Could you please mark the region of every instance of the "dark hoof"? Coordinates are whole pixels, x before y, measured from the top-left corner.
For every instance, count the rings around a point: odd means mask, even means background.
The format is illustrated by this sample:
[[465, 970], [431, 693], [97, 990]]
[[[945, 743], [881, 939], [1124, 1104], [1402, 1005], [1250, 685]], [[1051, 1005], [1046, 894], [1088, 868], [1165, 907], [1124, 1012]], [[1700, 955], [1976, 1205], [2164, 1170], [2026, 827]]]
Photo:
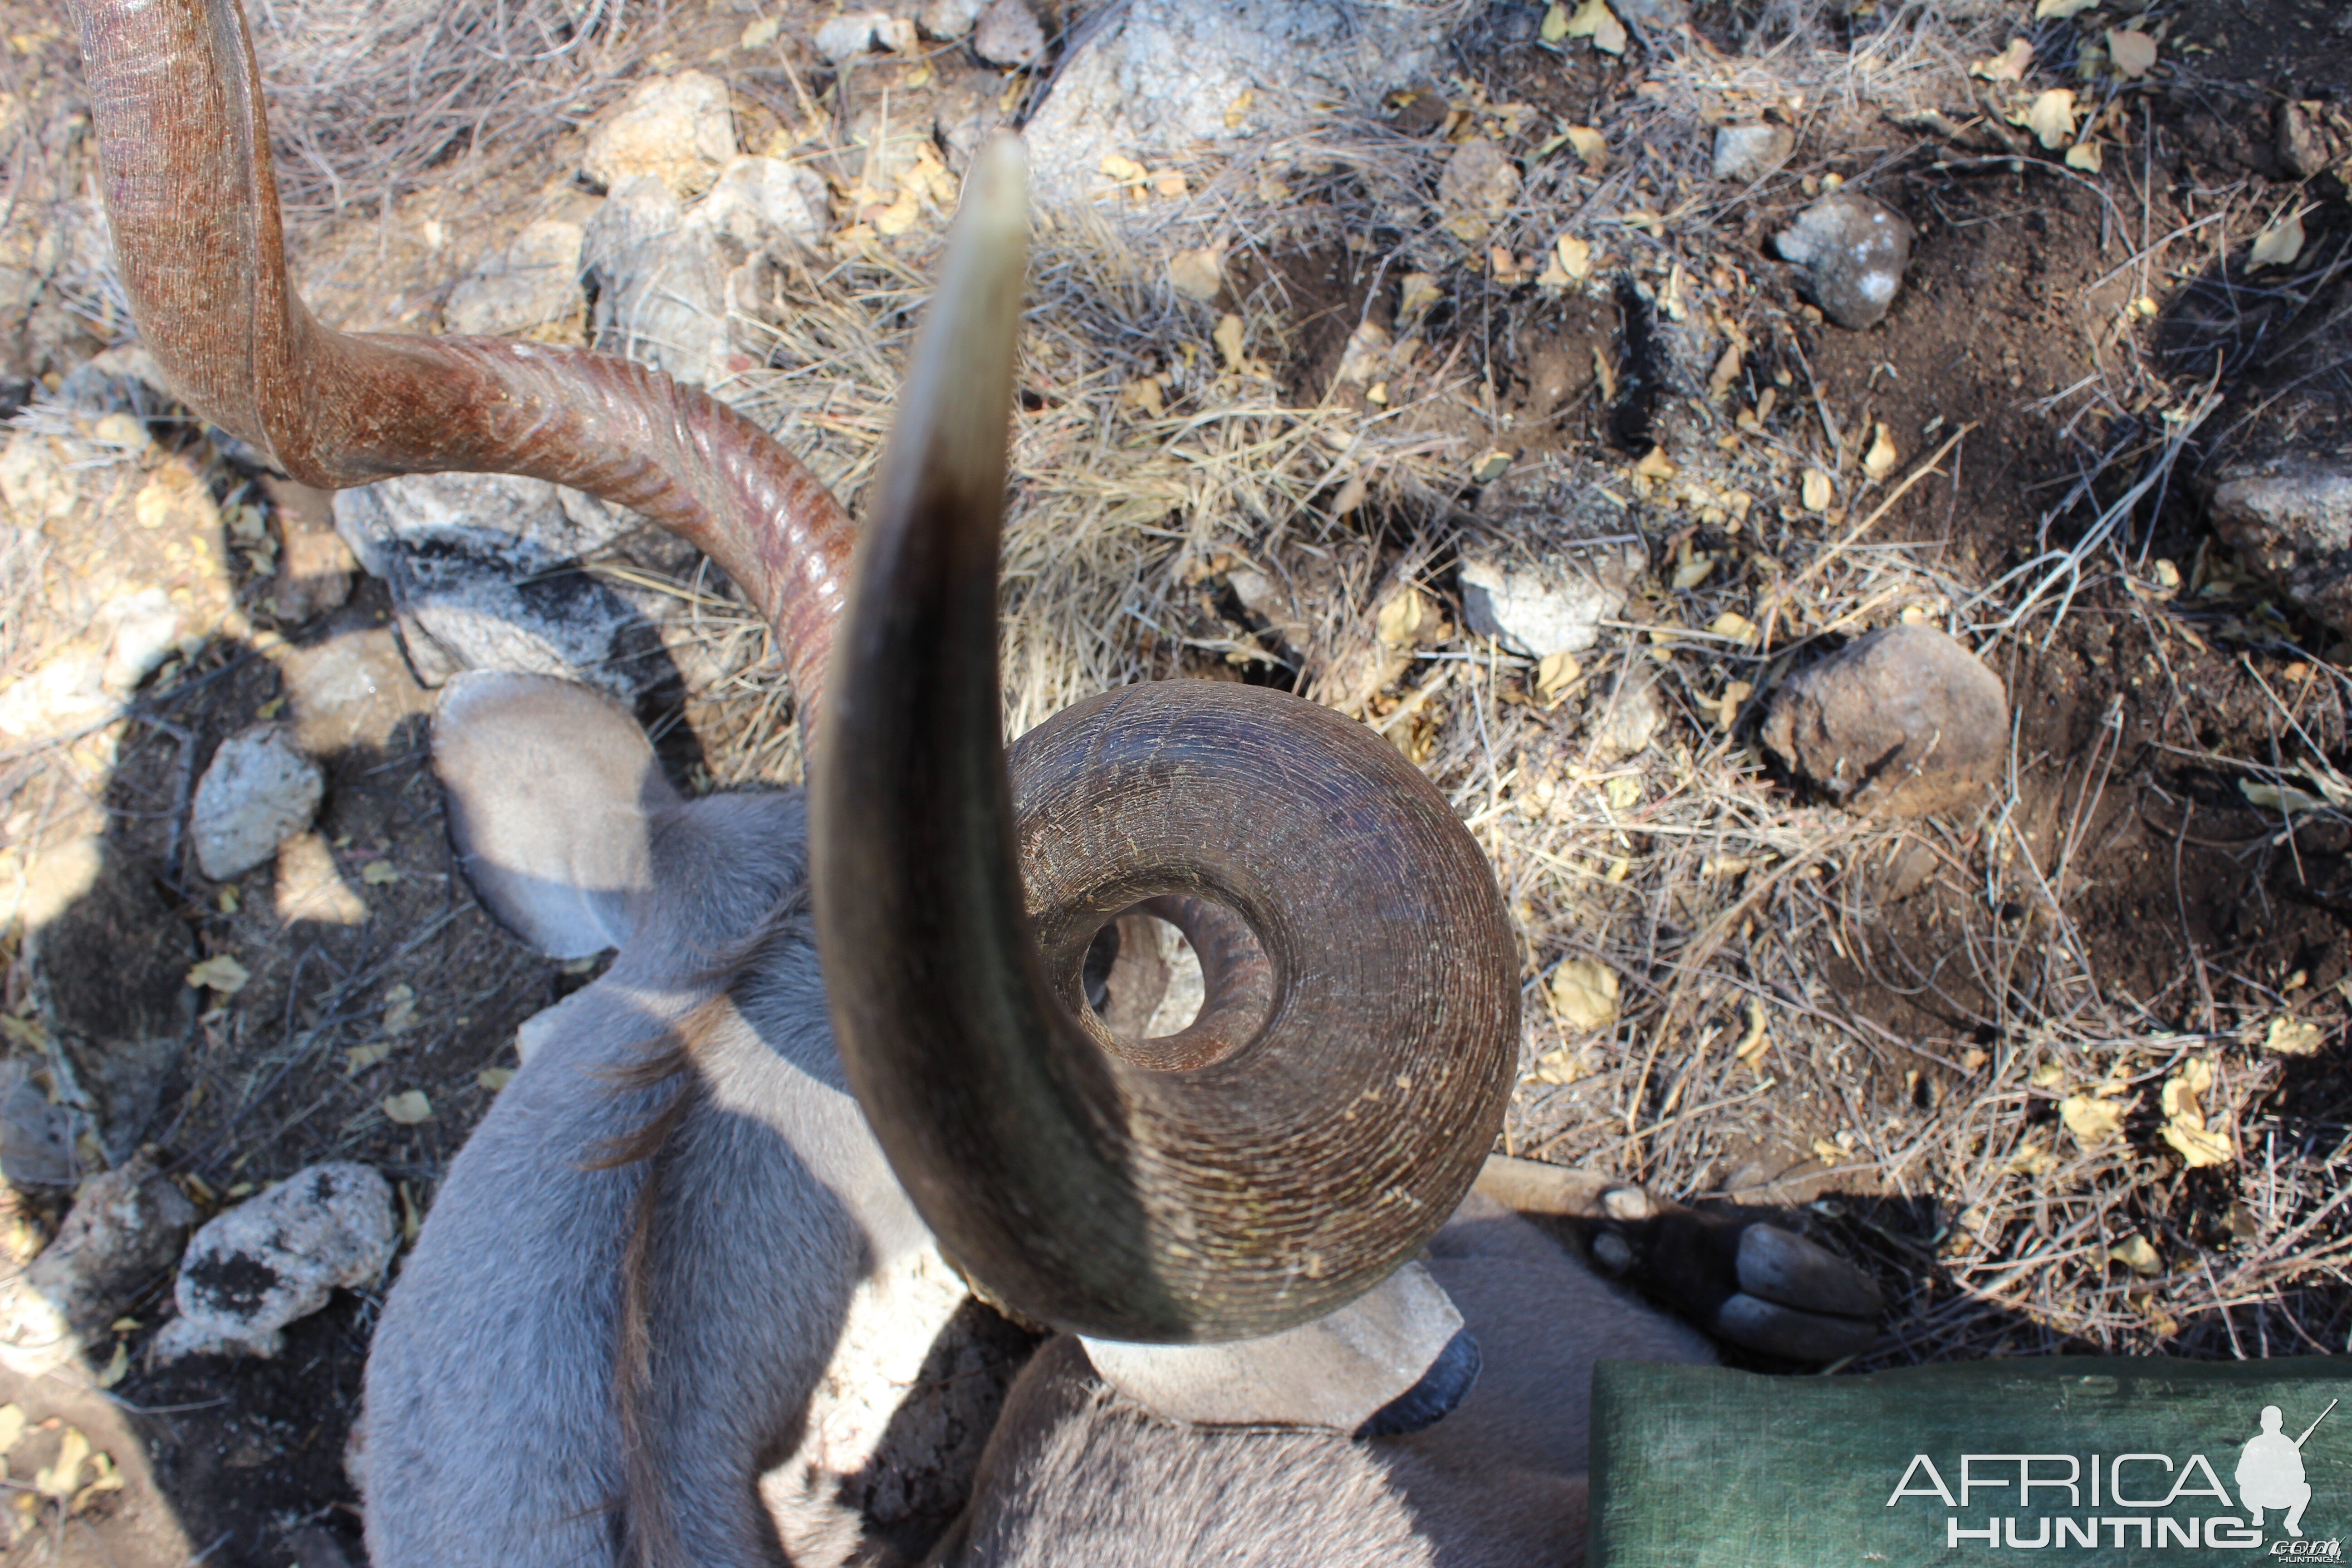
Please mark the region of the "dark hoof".
[[[1815, 1243], [1777, 1226], [1654, 1204], [1639, 1222], [1605, 1226], [1593, 1239], [1593, 1258], [1603, 1271], [1629, 1278], [1664, 1296], [1718, 1338], [1742, 1348], [1794, 1360], [1825, 1363], [1864, 1352], [1875, 1342], [1885, 1301], [1877, 1285], [1862, 1270]], [[1612, 1206], [1629, 1214], [1638, 1207], [1630, 1202]]]

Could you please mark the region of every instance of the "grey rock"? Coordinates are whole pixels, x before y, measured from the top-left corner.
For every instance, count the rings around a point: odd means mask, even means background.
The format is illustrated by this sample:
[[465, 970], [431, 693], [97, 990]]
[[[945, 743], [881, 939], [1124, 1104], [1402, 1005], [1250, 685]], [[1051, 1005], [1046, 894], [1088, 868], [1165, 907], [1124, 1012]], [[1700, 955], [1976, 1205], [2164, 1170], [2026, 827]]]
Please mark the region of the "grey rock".
[[267, 723], [246, 731], [221, 742], [195, 790], [191, 824], [192, 837], [200, 869], [214, 880], [229, 880], [270, 860], [282, 842], [311, 826], [324, 792], [324, 774], [296, 743], [290, 726]]
[[161, 1104], [164, 1089], [178, 1068], [198, 998], [184, 979], [197, 955], [194, 938], [163, 895], [151, 868], [93, 836], [43, 854], [34, 866], [19, 911], [26, 933], [23, 951], [34, 1000], [69, 1079], [63, 1087], [69, 1101], [97, 1113], [102, 1142], [117, 1152], [132, 1146]]
[[580, 279], [583, 231], [580, 225], [550, 218], [529, 225], [504, 251], [457, 285], [443, 315], [449, 332], [463, 335], [499, 335], [521, 332], [566, 321], [584, 306]]
[[2298, 453], [2233, 463], [2212, 479], [2208, 512], [2217, 534], [2238, 550], [2249, 566], [2277, 584], [2286, 597], [2339, 632], [2352, 637], [2352, 453]]
[[579, 556], [611, 542], [633, 526], [628, 515], [580, 492], [516, 475], [414, 474], [335, 495], [337, 528], [368, 572], [387, 581], [398, 610], [400, 637], [417, 679], [432, 688], [469, 668], [521, 670], [583, 680], [626, 700], [668, 675], [656, 623], [672, 612], [674, 602], [656, 593], [618, 590], [575, 569]]
[[0, 1062], [0, 1174], [16, 1186], [74, 1186], [82, 1173], [74, 1150], [74, 1117], [66, 1108], [52, 1101], [30, 1067], [21, 1061]]
[[1658, 668], [1648, 658], [1637, 656], [1629, 660], [1593, 730], [1596, 758], [1605, 766], [1644, 751], [1664, 723], [1666, 715], [1658, 689]]
[[333, 1289], [363, 1286], [379, 1278], [392, 1259], [398, 1239], [391, 1187], [380, 1173], [362, 1164], [338, 1163], [310, 1167], [205, 1224], [187, 1246], [173, 1294], [180, 1315], [157, 1335], [152, 1353], [163, 1362], [198, 1353], [273, 1356], [283, 1347], [283, 1328], [325, 1306]]
[[598, 296], [592, 328], [596, 347], [645, 362], [688, 384], [710, 384], [757, 363], [755, 322], [772, 319], [775, 309], [768, 279], [782, 256], [820, 240], [830, 225], [830, 204], [822, 180], [813, 172], [762, 156], [730, 159], [702, 202], [686, 210], [659, 182], [641, 177], [618, 186], [586, 226], [583, 266]]
[[1598, 641], [1601, 623], [1622, 613], [1631, 584], [1645, 562], [1638, 550], [1618, 544], [1554, 553], [1538, 564], [1496, 554], [1465, 554], [1460, 570], [1464, 613], [1471, 632], [1494, 638], [1509, 651], [1538, 659], [1556, 652], [1582, 652]]
[[1038, 64], [1045, 55], [1045, 35], [1025, 0], [993, 0], [979, 17], [972, 37], [972, 48], [982, 60], [1004, 68], [1024, 68]]
[[1789, 127], [1765, 122], [1737, 122], [1717, 127], [1713, 155], [1713, 176], [1719, 182], [1749, 184], [1778, 168], [1794, 148], [1794, 133]]
[[1848, 808], [1884, 817], [1911, 817], [1969, 804], [2000, 776], [2009, 746], [2009, 708], [2000, 679], [1952, 637], [1927, 626], [1902, 624], [1874, 632], [1790, 678], [1774, 694], [1762, 731], [1763, 742], [1800, 775]]
[[[1444, 7], [1379, 5], [1368, 0], [1133, 0], [1065, 58], [1051, 96], [1024, 129], [1034, 194], [1042, 205], [1065, 205], [1105, 198], [1110, 194], [1098, 165], [1110, 152], [1144, 159], [1269, 141], [1300, 126], [1328, 124], [1335, 105], [1377, 116], [1381, 95], [1424, 78], [1447, 74], [1441, 58], [1448, 31]], [[1226, 117], [1246, 93], [1250, 107], [1230, 125]]]
[[727, 237], [747, 249], [771, 247], [782, 240], [814, 247], [830, 227], [830, 202], [824, 181], [812, 170], [774, 158], [744, 154], [730, 161], [708, 194], [687, 214], [684, 226]]
[[34, 1375], [65, 1365], [88, 1343], [102, 1338], [110, 1323], [172, 1262], [197, 1215], [194, 1207], [172, 1183], [157, 1173], [152, 1157], [143, 1153], [85, 1184], [53, 1241], [16, 1278], [0, 1284], [0, 1365]]
[[591, 336], [597, 349], [639, 360], [688, 384], [706, 384], [724, 355], [724, 276], [709, 233], [684, 227], [683, 209], [666, 184], [644, 174], [620, 184], [585, 226], [583, 267], [597, 295]]
[[682, 199], [707, 190], [737, 151], [726, 84], [698, 69], [643, 80], [620, 109], [592, 131], [583, 166], [591, 180], [611, 191], [641, 175], [657, 179], [673, 195]]
[[819, 26], [813, 39], [819, 54], [829, 62], [840, 66], [864, 54], [878, 50], [907, 51], [914, 46], [915, 23], [880, 11], [866, 11], [837, 16]]
[[1780, 255], [1803, 268], [1810, 295], [1829, 319], [1851, 330], [1864, 330], [1884, 318], [1895, 297], [1910, 256], [1916, 231], [1907, 219], [1870, 197], [1843, 190], [1825, 196], [1801, 212], [1794, 225], [1775, 238]]
[[973, 67], [963, 69], [945, 68], [936, 97], [932, 130], [937, 143], [944, 150], [947, 165], [952, 173], [961, 174], [989, 136], [1004, 122], [1001, 88], [996, 74]]
[[919, 26], [926, 37], [949, 42], [962, 37], [974, 28], [988, 0], [927, 0], [917, 18]]

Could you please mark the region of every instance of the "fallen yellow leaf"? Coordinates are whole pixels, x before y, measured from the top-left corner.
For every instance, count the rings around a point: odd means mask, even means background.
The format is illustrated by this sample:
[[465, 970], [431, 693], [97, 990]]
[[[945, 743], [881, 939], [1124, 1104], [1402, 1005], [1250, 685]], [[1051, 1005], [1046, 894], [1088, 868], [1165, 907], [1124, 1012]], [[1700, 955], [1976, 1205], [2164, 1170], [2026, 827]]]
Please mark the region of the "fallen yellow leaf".
[[2275, 1054], [2300, 1057], [2315, 1055], [2323, 1039], [2322, 1031], [2314, 1024], [2287, 1015], [2281, 1015], [2271, 1019], [2263, 1043], [2263, 1048]]
[[1202, 247], [1177, 252], [1168, 262], [1168, 273], [1171, 285], [1187, 297], [1204, 302], [1213, 299], [1223, 287], [1221, 250], [1214, 247]]
[[2066, 153], [2063, 162], [2069, 167], [2093, 174], [2101, 172], [2103, 165], [2101, 143], [2086, 140], [2070, 148]]
[[402, 878], [399, 868], [387, 860], [378, 859], [367, 863], [362, 868], [362, 879], [366, 885], [382, 886], [396, 882]]
[[1752, 1066], [1762, 1058], [1769, 1044], [1767, 1012], [1760, 1001], [1751, 997], [1747, 1004], [1748, 1020], [1747, 1031], [1741, 1042], [1735, 1049], [1735, 1059]]
[[218, 954], [199, 963], [187, 971], [184, 979], [188, 985], [207, 989], [224, 996], [233, 995], [244, 988], [250, 979], [250, 973], [233, 955]]
[[2145, 75], [2157, 62], [2158, 51], [2154, 38], [2147, 33], [2135, 29], [2111, 29], [2105, 34], [2109, 56], [2119, 73], [2128, 78], [2137, 79]]
[[2074, 93], [2068, 89], [2053, 89], [2039, 94], [2026, 111], [2025, 123], [2035, 134], [2044, 149], [2054, 150], [2071, 140], [2074, 134]]
[[1863, 468], [1872, 480], [1884, 480], [1899, 463], [1899, 457], [1892, 441], [1888, 426], [1884, 421], [1876, 423], [1873, 443], [1863, 458]]
[[1607, 143], [1599, 130], [1588, 126], [1573, 125], [1566, 128], [1565, 132], [1569, 144], [1579, 159], [1593, 174], [1598, 175], [1604, 172], [1608, 162]]
[[1562, 650], [1545, 656], [1538, 665], [1537, 693], [1539, 700], [1549, 704], [1579, 679], [1581, 673], [1580, 666], [1573, 654]]
[[1596, 48], [1610, 54], [1622, 54], [1628, 40], [1628, 33], [1604, 0], [1582, 0], [1578, 8], [1566, 23], [1562, 35], [1569, 37], [1590, 37]]
[[107, 1365], [97, 1376], [97, 1385], [102, 1389], [111, 1389], [122, 1381], [129, 1369], [129, 1353], [127, 1341], [119, 1339], [115, 1342], [113, 1352]]
[[2030, 1142], [2020, 1147], [2004, 1167], [2007, 1172], [2032, 1178], [2039, 1178], [2058, 1164], [2057, 1157], [2039, 1143]]
[[1970, 68], [1970, 74], [1984, 79], [1998, 81], [2019, 81], [2032, 64], [2033, 53], [2030, 41], [2021, 37], [2011, 40], [2002, 54], [1974, 63]]
[[1714, 557], [1707, 552], [1698, 552], [1691, 554], [1675, 568], [1672, 580], [1673, 586], [1678, 590], [1686, 590], [1697, 587], [1711, 574], [1715, 564]]
[[2166, 1080], [2161, 1092], [2161, 1108], [2168, 1120], [2161, 1135], [2191, 1169], [2224, 1164], [2235, 1158], [2235, 1147], [2227, 1136], [2208, 1129], [2201, 1103], [2202, 1096], [2210, 1090], [2214, 1080], [2213, 1066], [2203, 1058], [2189, 1058], [2179, 1071]]
[[513, 1080], [516, 1069], [494, 1067], [481, 1069], [477, 1076], [478, 1086], [494, 1094], [500, 1091]]
[[1554, 0], [1548, 9], [1539, 28], [1539, 40], [1546, 44], [1556, 44], [1568, 35], [1570, 15], [1564, 5]]
[[2035, 20], [2069, 18], [2098, 3], [2098, 0], [2036, 0]]
[[346, 1049], [347, 1064], [346, 1077], [353, 1077], [386, 1058], [391, 1051], [391, 1046], [381, 1043], [373, 1043]]
[[429, 1098], [422, 1090], [411, 1089], [389, 1097], [381, 1102], [381, 1109], [389, 1121], [403, 1125], [415, 1125], [430, 1120], [434, 1113]]
[[2126, 1106], [2107, 1098], [2078, 1093], [2061, 1101], [2060, 1115], [2065, 1125], [2084, 1147], [2095, 1147], [2120, 1135]]
[[1725, 612], [1709, 624], [1708, 630], [1714, 635], [1745, 644], [1754, 644], [1760, 635], [1757, 625], [1747, 617], [1735, 612]]
[[1561, 269], [1570, 279], [1581, 280], [1590, 276], [1592, 268], [1591, 247], [1589, 242], [1563, 234], [1557, 240], [1554, 248], [1556, 258]]
[[2123, 1243], [2109, 1249], [2107, 1256], [2110, 1261], [2121, 1263], [2135, 1272], [2147, 1277], [2163, 1273], [2163, 1265], [2160, 1256], [2144, 1235], [2136, 1233]]
[[1401, 648], [1414, 646], [1421, 632], [1432, 618], [1426, 602], [1414, 585], [1406, 584], [1382, 605], [1376, 614], [1375, 631], [1380, 641], [1389, 647]]
[[2271, 266], [2285, 266], [2293, 263], [2300, 255], [2305, 237], [2300, 213], [2295, 213], [2261, 232], [2254, 240], [2249, 258], [2250, 268], [2257, 268]]
[[1239, 314], [1228, 313], [1221, 319], [1213, 332], [1213, 339], [1229, 369], [1241, 370], [1244, 361], [1244, 349], [1246, 330]]
[[77, 1427], [67, 1426], [64, 1429], [56, 1458], [37, 1472], [33, 1482], [36, 1490], [42, 1496], [61, 1501], [71, 1497], [78, 1488], [79, 1474], [91, 1451], [88, 1437]]
[[1554, 972], [1548, 989], [1555, 1011], [1576, 1029], [1590, 1031], [1603, 1029], [1614, 1025], [1619, 1016], [1621, 981], [1614, 970], [1594, 958], [1574, 958], [1564, 961]]
[[1534, 1061], [1530, 1076], [1538, 1081], [1553, 1085], [1571, 1084], [1590, 1075], [1590, 1070], [1580, 1055], [1565, 1047], [1558, 1047], [1539, 1055]]
[[1822, 512], [1826, 510], [1832, 498], [1832, 484], [1828, 475], [1816, 468], [1809, 468], [1802, 477], [1801, 487], [1801, 500], [1806, 510], [1814, 512]]

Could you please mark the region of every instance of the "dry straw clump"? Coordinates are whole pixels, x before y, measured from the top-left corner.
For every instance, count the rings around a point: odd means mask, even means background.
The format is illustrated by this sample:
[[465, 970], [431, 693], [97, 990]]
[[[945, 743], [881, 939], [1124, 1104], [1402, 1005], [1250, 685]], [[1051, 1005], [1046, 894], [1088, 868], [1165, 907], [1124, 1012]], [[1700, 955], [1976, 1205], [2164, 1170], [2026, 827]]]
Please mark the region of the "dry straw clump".
[[247, 8], [266, 86], [280, 192], [289, 215], [317, 217], [359, 204], [383, 206], [408, 191], [447, 160], [495, 147], [511, 154], [537, 138], [587, 118], [617, 81], [630, 0], [254, 0]]

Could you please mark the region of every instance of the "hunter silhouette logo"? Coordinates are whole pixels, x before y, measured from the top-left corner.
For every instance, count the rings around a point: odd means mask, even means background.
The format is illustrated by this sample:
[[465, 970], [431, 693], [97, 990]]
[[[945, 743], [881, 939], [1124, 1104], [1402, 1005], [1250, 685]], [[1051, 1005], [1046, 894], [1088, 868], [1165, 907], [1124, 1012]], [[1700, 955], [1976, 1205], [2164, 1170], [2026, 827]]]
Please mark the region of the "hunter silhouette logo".
[[2265, 1510], [2285, 1509], [2284, 1525], [2290, 1537], [2302, 1538], [2301, 1519], [2312, 1495], [2303, 1465], [2302, 1447], [2337, 1402], [2333, 1400], [2298, 1437], [2288, 1439], [2283, 1432], [2283, 1415], [2278, 1405], [2265, 1405], [2261, 1413], [2261, 1432], [2245, 1444], [2234, 1473], [2242, 1504], [2251, 1513], [2251, 1525], [2261, 1528]]
[[2235, 1499], [2205, 1453], [2110, 1452], [1967, 1452], [1939, 1467], [1930, 1454], [1915, 1454], [1886, 1501], [1890, 1509], [1908, 1499], [1934, 1499], [1947, 1509], [1944, 1546], [1948, 1551], [1978, 1543], [1991, 1549], [2066, 1547], [2254, 1549], [2263, 1545], [2266, 1513], [2285, 1537], [2271, 1542], [2269, 1556], [2288, 1562], [2337, 1562], [2342, 1557], [2339, 1541], [2305, 1539], [2301, 1524], [2314, 1491], [2306, 1471], [2305, 1447], [2338, 1403], [2333, 1398], [2298, 1436], [2288, 1435], [2281, 1405], [2262, 1406], [2258, 1431], [2242, 1444], [2233, 1474]]

